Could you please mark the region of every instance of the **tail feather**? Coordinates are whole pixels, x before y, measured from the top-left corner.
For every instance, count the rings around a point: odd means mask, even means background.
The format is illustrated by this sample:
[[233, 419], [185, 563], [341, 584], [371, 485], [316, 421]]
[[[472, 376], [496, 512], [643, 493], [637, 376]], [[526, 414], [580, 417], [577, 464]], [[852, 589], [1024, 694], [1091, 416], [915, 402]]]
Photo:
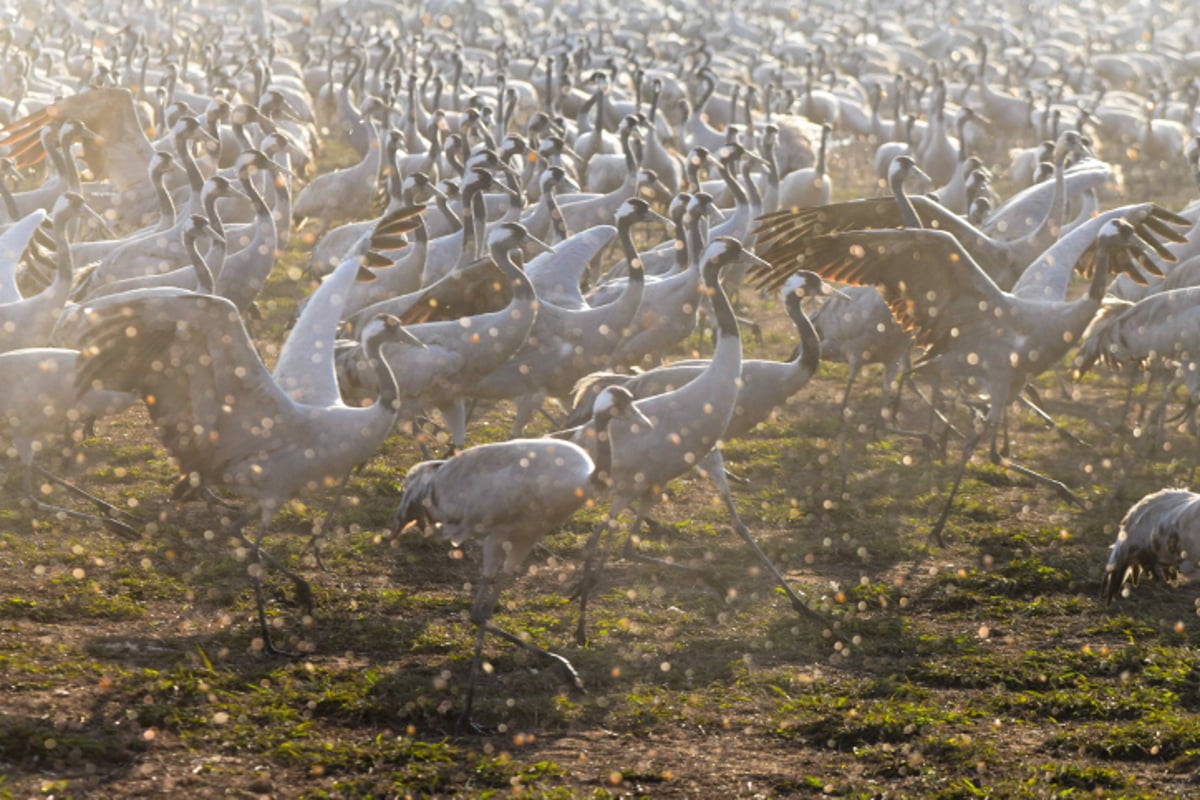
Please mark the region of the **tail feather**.
[[1075, 360], [1074, 377], [1078, 379], [1088, 372], [1098, 360], [1111, 369], [1118, 369], [1123, 361], [1123, 347], [1120, 341], [1120, 316], [1134, 305], [1129, 301], [1110, 298], [1105, 300], [1100, 309], [1084, 331], [1082, 342]]
[[565, 428], [574, 428], [587, 423], [592, 417], [594, 401], [605, 388], [616, 385], [622, 385], [630, 380], [633, 376], [611, 372], [599, 371], [585, 376], [577, 381], [572, 390], [572, 409], [564, 424]]

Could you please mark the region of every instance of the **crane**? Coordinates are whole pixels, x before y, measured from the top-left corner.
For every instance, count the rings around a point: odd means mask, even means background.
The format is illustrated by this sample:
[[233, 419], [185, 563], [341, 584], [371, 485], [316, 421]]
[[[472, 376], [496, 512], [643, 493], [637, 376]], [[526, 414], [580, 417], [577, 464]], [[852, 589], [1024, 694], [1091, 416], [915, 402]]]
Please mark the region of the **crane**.
[[[459, 725], [470, 719], [485, 637], [489, 632], [553, 662], [571, 687], [583, 689], [582, 679], [568, 660], [497, 626], [491, 621], [501, 590], [510, 582], [534, 546], [548, 533], [562, 526], [575, 512], [606, 487], [612, 462], [609, 438], [603, 435], [597, 437], [594, 458], [581, 446], [556, 439], [515, 439], [471, 447], [446, 460], [424, 461], [409, 469], [392, 526], [396, 532], [409, 527], [433, 527], [456, 547], [469, 539], [482, 540], [483, 559], [481, 579], [469, 615], [476, 628], [476, 641], [467, 694]], [[592, 416], [596, 431], [606, 431], [612, 419], [623, 418], [649, 428], [651, 423], [634, 404], [632, 394], [620, 387], [609, 387], [597, 398]]]
[[[84, 310], [87, 328], [83, 335], [76, 385], [79, 390], [108, 389], [138, 393], [145, 401], [165, 445], [178, 462], [181, 472], [208, 486], [224, 486], [255, 499], [260, 516], [257, 536], [249, 542], [253, 564], [261, 563], [262, 542], [272, 518], [291, 497], [337, 481], [351, 469], [372, 456], [393, 424], [399, 389], [394, 375], [379, 351], [386, 341], [422, 347], [392, 315], [375, 317], [362, 329], [362, 341], [378, 372], [380, 391], [373, 406], [352, 408], [339, 401], [309, 405], [293, 400], [268, 372], [253, 345], [234, 304], [223, 297], [185, 293], [171, 298], [115, 296], [101, 299]], [[259, 569], [250, 570], [265, 652], [286, 654], [272, 645], [264, 607]], [[234, 520], [232, 527], [237, 536], [256, 511], [253, 507]], [[309, 595], [306, 582], [284, 569], [304, 598]]]

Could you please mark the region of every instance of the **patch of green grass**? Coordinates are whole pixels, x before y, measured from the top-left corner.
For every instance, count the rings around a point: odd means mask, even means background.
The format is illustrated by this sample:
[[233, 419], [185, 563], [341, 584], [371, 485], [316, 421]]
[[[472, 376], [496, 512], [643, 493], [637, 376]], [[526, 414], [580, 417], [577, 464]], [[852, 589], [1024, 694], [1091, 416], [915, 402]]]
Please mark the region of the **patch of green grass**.
[[1200, 725], [1193, 715], [1182, 715], [1170, 708], [1159, 708], [1136, 720], [1118, 723], [1092, 723], [1053, 735], [1046, 744], [1054, 750], [1079, 753], [1106, 761], [1170, 761], [1200, 749]]

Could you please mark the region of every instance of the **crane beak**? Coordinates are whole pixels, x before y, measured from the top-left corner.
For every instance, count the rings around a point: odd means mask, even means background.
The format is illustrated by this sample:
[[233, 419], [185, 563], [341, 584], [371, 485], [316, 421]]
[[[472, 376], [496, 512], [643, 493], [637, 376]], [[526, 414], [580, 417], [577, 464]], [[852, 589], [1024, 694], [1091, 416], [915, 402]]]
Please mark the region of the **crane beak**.
[[648, 212], [648, 221], [655, 221], [660, 223], [667, 227], [669, 230], [673, 230], [674, 223], [665, 216], [658, 212], [651, 209]]
[[769, 162], [757, 152], [746, 150], [744, 153], [745, 157], [750, 161], [765, 167], [769, 167]]
[[633, 404], [628, 407], [626, 414], [629, 421], [646, 427], [651, 430], [655, 427], [653, 423], [641, 410], [637, 408], [636, 404]]
[[843, 291], [835, 287], [828, 283], [823, 281], [817, 294], [824, 296], [835, 296], [845, 300], [851, 300], [850, 296]]
[[752, 266], [764, 271], [769, 271], [773, 269], [772, 265], [763, 259], [747, 250], [743, 249], [741, 253], [741, 258], [749, 262]]
[[89, 218], [96, 222], [99, 227], [109, 239], [114, 239], [118, 237], [109, 225], [106, 219], [85, 202], [81, 209]]
[[547, 243], [531, 235], [526, 235], [525, 240], [536, 252], [545, 253], [555, 253], [556, 251], [554, 247]]
[[919, 166], [914, 165], [910, 172], [910, 176], [915, 176], [921, 178], [931, 185], [937, 185], [928, 174], [923, 171]]

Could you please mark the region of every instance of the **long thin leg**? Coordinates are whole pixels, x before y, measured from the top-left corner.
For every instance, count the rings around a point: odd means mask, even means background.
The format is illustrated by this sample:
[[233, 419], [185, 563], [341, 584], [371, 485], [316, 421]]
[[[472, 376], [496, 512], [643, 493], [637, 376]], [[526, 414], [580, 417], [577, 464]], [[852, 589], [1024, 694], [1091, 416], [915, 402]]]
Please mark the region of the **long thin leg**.
[[571, 687], [581, 691], [585, 690], [584, 682], [569, 660], [557, 653], [542, 648], [533, 643], [528, 641], [489, 622], [486, 627], [487, 631], [502, 638], [532, 653], [550, 661], [558, 670], [561, 679]]
[[[111, 531], [125, 538], [138, 541], [141, 537], [139, 532], [127, 525], [110, 517], [100, 517], [71, 509], [42, 502], [36, 495], [33, 489], [33, 475], [34, 467], [30, 462], [25, 469], [24, 492], [30, 502], [39, 513], [61, 514], [76, 519], [103, 524]], [[58, 483], [69, 485], [64, 481], [38, 468], [42, 474], [50, 476]]]
[[936, 542], [940, 546], [944, 546], [942, 533], [953, 507], [953, 503], [966, 470], [967, 465], [984, 432], [980, 430], [976, 430], [963, 445], [962, 460], [954, 481], [938, 518], [929, 534], [929, 538]]
[[327, 531], [331, 530], [351, 475], [360, 471], [363, 465], [360, 464], [344, 476], [340, 483], [334, 499], [324, 519], [314, 522], [311, 536], [305, 546], [305, 550], [311, 550], [317, 565], [324, 572], [328, 571], [321, 558], [318, 543]]
[[701, 462], [702, 467], [708, 471], [708, 475], [728, 509], [734, 529], [742, 539], [753, 551], [762, 563], [774, 577], [789, 599], [794, 610], [801, 615], [819, 623], [823, 626], [829, 623], [822, 615], [808, 607], [794, 590], [754, 539], [738, 513], [726, 479], [723, 458], [719, 449], [715, 448]]
[[78, 497], [92, 503], [107, 514], [118, 514], [134, 521], [141, 521], [138, 516], [126, 510], [111, 504], [39, 466], [34, 463], [33, 468], [40, 475]]
[[1039, 405], [1040, 399], [1035, 388], [1027, 384], [1023, 391], [1021, 398], [1022, 403], [1032, 411], [1035, 415], [1056, 432], [1059, 436], [1072, 443], [1089, 449], [1091, 446], [1068, 431], [1058, 423]]
[[610, 509], [610, 514], [604, 519], [597, 523], [585, 546], [585, 558], [582, 579], [579, 590], [579, 615], [575, 638], [576, 642], [581, 646], [587, 643], [586, 628], [586, 612], [595, 572], [600, 568], [595, 563], [597, 547], [606, 529], [611, 526], [615, 527], [616, 520]]
[[848, 403], [853, 385], [859, 371], [859, 363], [855, 360], [849, 364], [849, 375], [839, 407], [838, 414], [839, 425], [838, 429], [840, 476], [840, 493], [844, 494], [846, 490], [848, 475], [847, 442], [848, 438], [847, 419]]
[[710, 571], [700, 567], [696, 567], [671, 560], [646, 555], [638, 551], [636, 545], [643, 524], [651, 523], [667, 531], [674, 532], [669, 528], [658, 524], [647, 518], [639, 517], [626, 538], [622, 554], [626, 558], [630, 560], [685, 572], [695, 576], [699, 577], [723, 598], [727, 598], [729, 594], [727, 585], [718, 577]]
[[460, 729], [470, 720], [479, 669], [481, 665], [484, 641], [486, 634], [488, 621], [492, 615], [500, 590], [498, 582], [495, 577], [486, 575], [481, 578], [480, 586], [472, 605], [471, 617], [476, 626], [476, 642], [469, 677], [468, 687], [463, 710], [458, 719], [456, 727]]
[[[249, 571], [256, 598], [257, 614], [260, 624], [263, 641], [263, 648], [265, 653], [290, 658], [296, 658], [297, 654], [279, 649], [273, 644], [265, 612], [265, 602], [262, 589], [262, 564], [264, 554], [261, 547], [261, 543], [265, 535], [272, 514], [264, 507], [257, 537], [252, 542], [252, 564]], [[296, 580], [295, 576], [283, 570], [287, 574]], [[275, 566], [280, 566], [271, 559]]]

